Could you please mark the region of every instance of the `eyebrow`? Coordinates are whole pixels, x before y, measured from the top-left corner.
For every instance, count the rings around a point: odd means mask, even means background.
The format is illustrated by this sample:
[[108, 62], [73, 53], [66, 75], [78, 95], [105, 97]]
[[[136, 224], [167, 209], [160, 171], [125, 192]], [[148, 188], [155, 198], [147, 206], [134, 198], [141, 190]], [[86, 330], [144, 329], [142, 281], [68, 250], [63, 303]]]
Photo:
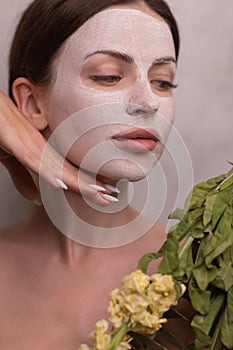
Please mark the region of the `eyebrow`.
[[177, 63], [175, 59], [176, 58], [170, 57], [161, 57], [163, 58], [158, 58], [153, 61], [152, 66], [155, 66], [153, 65], [157, 66], [164, 65], [172, 63], [176, 64]]
[[100, 53], [109, 55], [113, 57], [121, 60], [127, 63], [131, 63], [130, 64], [134, 63], [134, 59], [126, 54], [118, 51], [110, 50], [98, 50], [88, 54], [85, 58], [85, 60], [89, 57], [93, 55], [98, 54]]
[[[106, 54], [130, 64], [134, 63], [134, 59], [128, 55], [122, 52], [111, 50], [103, 49], [102, 49], [92, 52], [85, 56], [85, 60], [90, 57], [96, 54], [103, 53], [101, 54]], [[165, 57], [157, 58], [152, 62], [152, 66], [159, 66], [168, 64], [173, 63], [177, 63], [174, 57], [172, 57], [168, 56], [170, 57]]]

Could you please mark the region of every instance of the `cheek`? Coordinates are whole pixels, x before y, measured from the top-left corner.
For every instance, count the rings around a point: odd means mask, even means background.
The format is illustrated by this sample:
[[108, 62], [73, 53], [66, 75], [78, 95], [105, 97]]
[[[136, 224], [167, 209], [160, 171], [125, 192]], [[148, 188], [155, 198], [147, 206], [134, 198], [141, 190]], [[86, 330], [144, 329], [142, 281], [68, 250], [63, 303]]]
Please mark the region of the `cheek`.
[[162, 143], [165, 144], [173, 126], [175, 111], [175, 106], [173, 97], [159, 98], [159, 104], [158, 123], [159, 127], [162, 137]]
[[76, 92], [76, 96], [78, 96], [80, 101], [79, 106], [79, 110], [95, 106], [103, 105], [108, 104], [112, 104], [125, 103], [128, 101], [129, 97], [129, 93], [127, 88], [121, 90], [115, 91], [102, 91], [87, 87], [85, 85], [81, 84], [80, 83], [78, 91]]
[[104, 163], [109, 159], [111, 159], [112, 151], [112, 146], [109, 140], [108, 134], [109, 132], [107, 126], [102, 126], [97, 128], [93, 126], [89, 125], [89, 131], [83, 134], [81, 133], [72, 144], [68, 152], [65, 156], [73, 163], [87, 169], [94, 171], [98, 171], [98, 170], [102, 161]]
[[174, 98], [172, 97], [161, 97], [159, 100], [159, 112], [164, 118], [168, 123], [172, 125], [174, 121], [175, 111], [175, 107]]
[[55, 88], [50, 98], [48, 118], [51, 131], [54, 131], [57, 126], [62, 123], [65, 119], [74, 114], [80, 111], [96, 106], [108, 104], [112, 104], [126, 102], [127, 96], [127, 91], [110, 92], [98, 91], [94, 89], [85, 87], [80, 81], [75, 82], [77, 83], [72, 82], [69, 86], [63, 89], [60, 87], [65, 85], [60, 83], [58, 83], [59, 88]]
[[56, 81], [56, 82], [51, 90], [50, 95], [49, 101], [48, 119], [50, 130], [53, 131], [65, 120], [72, 115], [84, 109], [93, 105], [90, 97], [85, 94], [79, 81], [75, 80], [70, 77], [65, 81], [59, 76]]

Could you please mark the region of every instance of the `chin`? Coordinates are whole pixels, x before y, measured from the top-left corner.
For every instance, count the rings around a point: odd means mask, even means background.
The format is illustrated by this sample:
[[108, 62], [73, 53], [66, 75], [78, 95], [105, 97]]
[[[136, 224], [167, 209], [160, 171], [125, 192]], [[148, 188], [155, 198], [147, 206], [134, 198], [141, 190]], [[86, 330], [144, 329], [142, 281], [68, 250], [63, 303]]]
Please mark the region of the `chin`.
[[102, 166], [98, 173], [100, 175], [113, 180], [118, 181], [122, 180], [126, 180], [130, 182], [134, 182], [139, 181], [145, 178], [151, 171], [156, 164], [157, 162], [154, 163], [146, 166], [141, 164], [134, 164], [136, 163], [129, 160], [113, 160], [111, 161], [110, 161], [106, 164]]

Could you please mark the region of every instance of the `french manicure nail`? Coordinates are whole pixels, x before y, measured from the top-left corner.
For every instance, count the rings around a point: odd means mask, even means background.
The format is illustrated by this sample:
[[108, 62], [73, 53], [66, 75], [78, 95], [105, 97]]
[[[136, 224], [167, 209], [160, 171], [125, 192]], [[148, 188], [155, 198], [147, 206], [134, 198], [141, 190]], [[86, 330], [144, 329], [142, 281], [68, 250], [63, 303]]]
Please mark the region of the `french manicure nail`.
[[107, 184], [104, 186], [109, 190], [114, 193], [120, 194], [120, 190], [114, 186]]
[[55, 181], [60, 188], [66, 190], [68, 190], [68, 186], [60, 179], [59, 178], [55, 178]]
[[95, 184], [90, 184], [89, 187], [97, 191], [103, 191], [103, 192], [107, 190], [103, 187]]
[[102, 197], [110, 202], [118, 202], [120, 201], [116, 198], [107, 194], [103, 194]]

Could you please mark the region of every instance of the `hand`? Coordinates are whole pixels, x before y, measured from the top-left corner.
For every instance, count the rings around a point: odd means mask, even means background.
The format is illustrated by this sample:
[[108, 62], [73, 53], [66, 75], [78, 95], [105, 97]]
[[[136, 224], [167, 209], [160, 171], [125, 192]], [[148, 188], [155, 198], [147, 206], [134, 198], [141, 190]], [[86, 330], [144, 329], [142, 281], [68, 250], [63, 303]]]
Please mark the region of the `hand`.
[[[106, 194], [111, 194], [112, 190], [109, 190], [103, 183], [96, 181], [89, 175], [83, 172], [71, 164], [66, 160], [51, 147], [48, 147], [46, 164], [40, 169], [41, 161], [44, 149], [47, 144], [46, 140], [38, 130], [36, 129], [27, 121], [7, 95], [0, 91], [0, 161], [8, 171], [16, 188], [26, 199], [35, 201], [41, 199], [38, 190], [28, 169], [35, 173], [40, 175], [56, 188], [70, 189], [78, 193], [83, 193], [94, 202], [103, 205], [108, 204], [111, 200], [104, 198]], [[92, 184], [105, 188], [106, 191], [96, 188]], [[62, 176], [60, 175], [62, 168]]]

